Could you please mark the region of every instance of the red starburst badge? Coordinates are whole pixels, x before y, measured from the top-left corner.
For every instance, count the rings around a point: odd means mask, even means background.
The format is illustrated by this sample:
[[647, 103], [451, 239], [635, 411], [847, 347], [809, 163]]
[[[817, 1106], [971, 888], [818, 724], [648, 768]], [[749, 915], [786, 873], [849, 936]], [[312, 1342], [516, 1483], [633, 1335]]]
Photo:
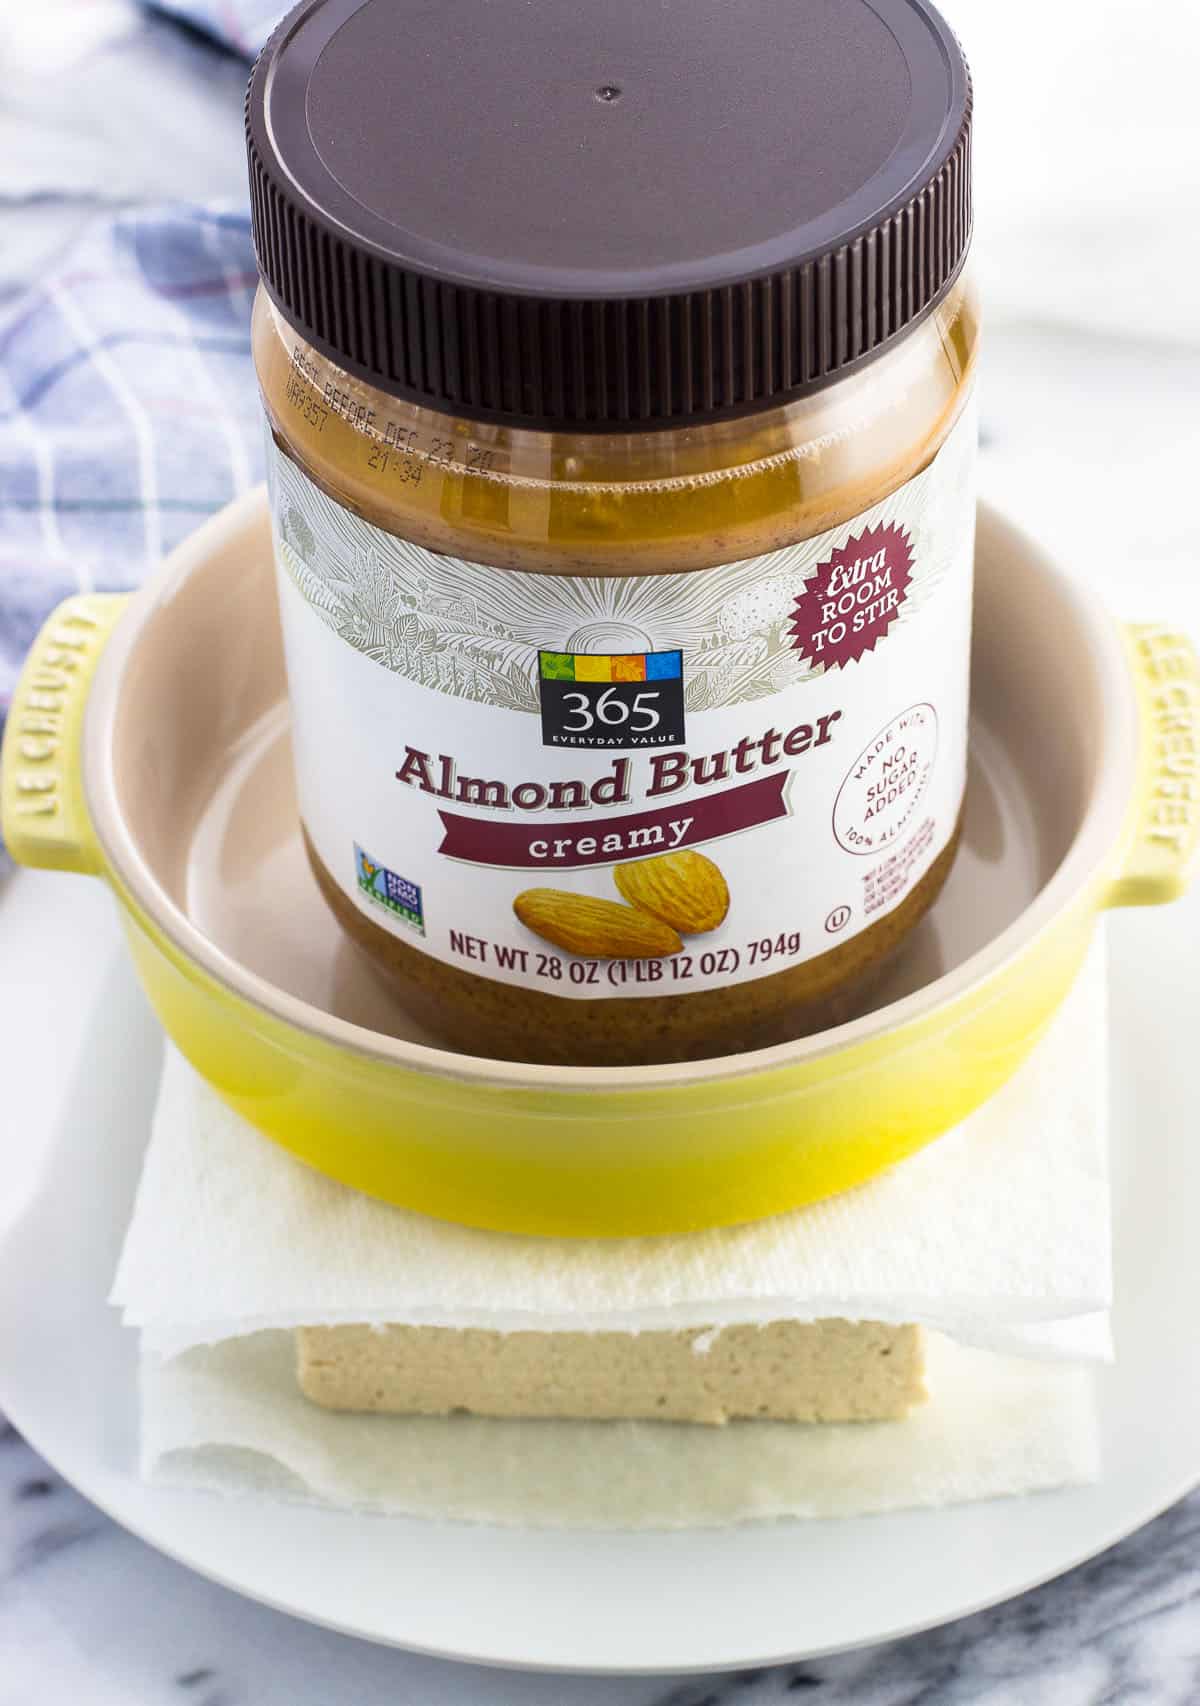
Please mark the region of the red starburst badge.
[[887, 523], [852, 536], [822, 564], [797, 597], [789, 628], [794, 648], [827, 669], [856, 661], [882, 641], [901, 611], [910, 585], [913, 563], [909, 534], [895, 523]]

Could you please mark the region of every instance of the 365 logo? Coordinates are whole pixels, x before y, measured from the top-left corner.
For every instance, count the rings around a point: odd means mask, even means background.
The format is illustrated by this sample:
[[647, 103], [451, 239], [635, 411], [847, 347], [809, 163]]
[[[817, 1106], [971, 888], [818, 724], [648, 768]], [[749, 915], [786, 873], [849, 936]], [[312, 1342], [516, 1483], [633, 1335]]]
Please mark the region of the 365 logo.
[[633, 654], [588, 654], [541, 650], [539, 654], [539, 681], [543, 745], [617, 749], [680, 745], [685, 741], [682, 654], [679, 650]]

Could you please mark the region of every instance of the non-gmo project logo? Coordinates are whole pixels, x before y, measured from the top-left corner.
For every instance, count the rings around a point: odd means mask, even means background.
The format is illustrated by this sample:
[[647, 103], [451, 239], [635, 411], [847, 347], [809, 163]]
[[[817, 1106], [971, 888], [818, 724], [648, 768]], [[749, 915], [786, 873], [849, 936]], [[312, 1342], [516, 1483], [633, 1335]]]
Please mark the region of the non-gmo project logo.
[[358, 887], [371, 900], [408, 924], [420, 934], [425, 935], [422, 893], [420, 886], [376, 862], [355, 843], [355, 865]]
[[617, 749], [681, 745], [685, 740], [682, 653], [678, 650], [632, 654], [588, 654], [541, 650], [539, 654], [539, 681], [543, 745]]

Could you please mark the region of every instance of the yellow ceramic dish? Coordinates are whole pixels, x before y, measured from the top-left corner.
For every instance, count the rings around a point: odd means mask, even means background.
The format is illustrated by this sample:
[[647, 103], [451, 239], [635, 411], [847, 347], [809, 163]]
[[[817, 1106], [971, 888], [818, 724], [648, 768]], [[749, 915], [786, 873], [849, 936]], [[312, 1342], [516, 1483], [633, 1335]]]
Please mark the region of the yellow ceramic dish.
[[679, 1066], [575, 1069], [514, 1065], [435, 1049], [327, 921], [298, 847], [265, 501], [256, 493], [205, 525], [134, 598], [79, 596], [60, 606], [36, 642], [12, 703], [3, 756], [3, 834], [19, 862], [104, 877], [115, 891], [136, 969], [169, 1035], [222, 1096], [262, 1131], [323, 1172], [395, 1203], [478, 1226], [555, 1236], [671, 1233], [766, 1216], [850, 1187], [902, 1159], [969, 1113], [1009, 1077], [1045, 1029], [1071, 983], [1104, 908], [1172, 900], [1185, 885], [1197, 846], [1196, 759], [1200, 678], [1195, 651], [1180, 635], [1150, 626], [1121, 629], [1003, 518], [981, 511], [974, 672], [975, 757], [962, 854], [946, 892], [868, 1014], [840, 1028], [757, 1053]]

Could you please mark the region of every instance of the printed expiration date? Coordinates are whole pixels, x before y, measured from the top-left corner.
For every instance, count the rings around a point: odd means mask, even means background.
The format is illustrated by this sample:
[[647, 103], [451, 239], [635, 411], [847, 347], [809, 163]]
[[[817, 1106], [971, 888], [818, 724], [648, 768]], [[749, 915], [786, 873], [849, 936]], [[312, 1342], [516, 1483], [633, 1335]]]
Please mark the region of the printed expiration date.
[[418, 430], [391, 420], [378, 421], [374, 407], [328, 380], [321, 387], [316, 374], [299, 351], [294, 351], [285, 394], [286, 401], [319, 435], [332, 414], [344, 420], [361, 435], [367, 448], [366, 465], [374, 472], [388, 475], [397, 482], [418, 484], [425, 468], [460, 469], [469, 473], [490, 473], [493, 469], [495, 451], [472, 441], [457, 442], [453, 437], [431, 436], [424, 440]]

